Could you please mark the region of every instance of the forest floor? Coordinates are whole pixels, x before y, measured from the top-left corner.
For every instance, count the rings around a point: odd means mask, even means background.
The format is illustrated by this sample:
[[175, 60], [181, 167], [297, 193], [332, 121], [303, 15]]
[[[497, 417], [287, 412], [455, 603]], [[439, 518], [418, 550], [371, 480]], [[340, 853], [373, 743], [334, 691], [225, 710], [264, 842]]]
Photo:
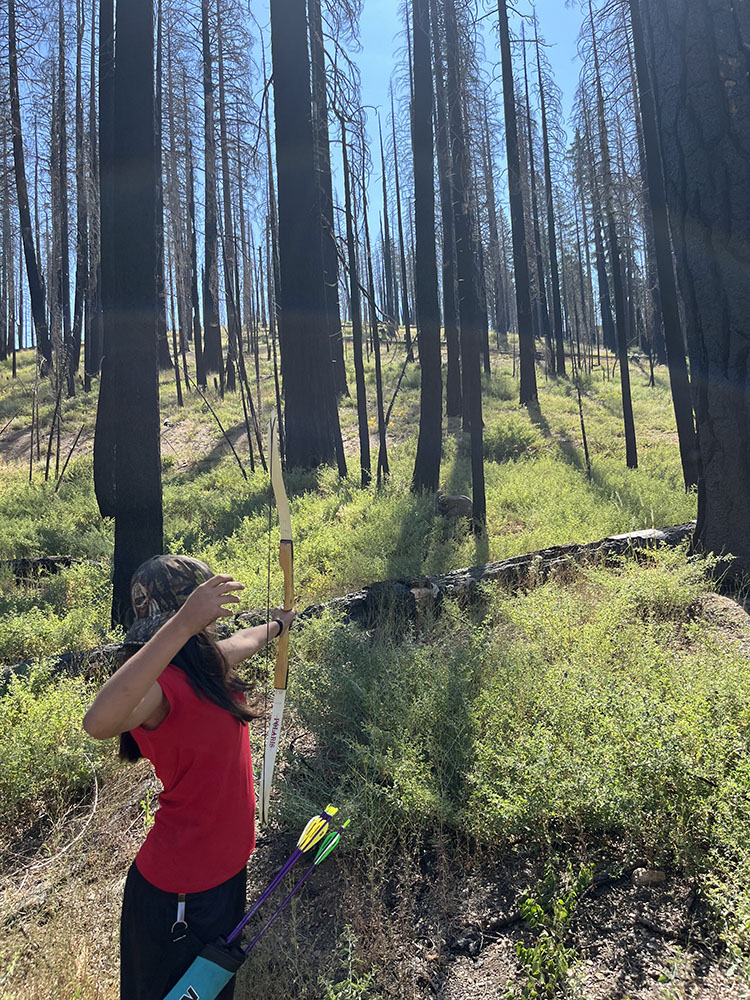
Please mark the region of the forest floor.
[[[515, 597], [492, 595], [486, 620], [449, 612], [448, 624], [401, 648], [349, 635], [326, 635], [331, 623], [311, 624], [297, 639], [277, 825], [261, 834], [250, 867], [249, 899], [259, 892], [293, 847], [300, 816], [330, 791], [353, 818], [351, 843], [323, 868], [238, 977], [236, 999], [363, 1000], [535, 1000], [544, 996], [602, 1000], [747, 1000], [747, 871], [743, 844], [703, 842], [730, 807], [737, 807], [740, 840], [747, 830], [746, 775], [731, 776], [746, 747], [750, 716], [744, 672], [750, 648], [750, 619], [742, 600], [718, 595], [682, 555], [642, 571], [625, 564]], [[540, 408], [517, 409], [511, 357], [495, 359], [485, 407], [489, 537], [484, 548], [458, 524], [435, 521], [431, 502], [409, 499], [419, 379], [409, 370], [391, 422], [393, 481], [378, 493], [340, 484], [332, 474], [290, 477], [300, 607], [384, 578], [447, 570], [565, 542], [584, 542], [626, 530], [686, 522], [694, 515], [695, 499], [683, 493], [665, 371], [649, 389], [646, 370], [634, 362], [634, 396], [641, 468], [625, 471], [618, 389], [602, 367], [583, 380], [584, 409], [594, 474], [586, 476], [575, 391], [540, 374]], [[18, 748], [0, 698], [0, 791], [17, 796], [23, 821], [0, 817], [0, 1000], [113, 1000], [117, 995], [117, 917], [126, 871], [152, 819], [159, 787], [148, 765], [118, 766], [112, 750], [74, 743], [80, 708], [66, 702], [57, 731], [40, 734], [37, 753], [58, 777], [75, 756], [81, 769], [68, 799], [53, 804], [33, 761]], [[88, 564], [20, 587], [6, 574], [0, 581], [0, 662], [7, 663], [116, 639], [107, 621], [112, 525], [99, 519], [90, 482], [95, 402], [81, 394], [65, 403], [59, 467], [83, 426], [67, 475], [55, 491], [55, 442], [46, 483], [43, 474], [54, 398], [42, 385], [39, 451], [29, 449], [34, 370], [22, 360], [20, 381], [0, 379], [0, 445], [0, 560], [56, 553], [103, 561], [103, 570]], [[248, 581], [248, 606], [265, 607], [268, 537], [267, 481], [260, 468], [250, 473], [239, 400], [209, 395], [246, 468], [246, 481], [209, 412], [196, 400], [180, 411], [169, 376], [162, 376], [166, 548], [194, 553]], [[621, 729], [622, 762], [588, 759], [585, 747], [598, 736], [576, 718], [589, 719], [589, 695], [594, 715]], [[445, 491], [470, 494], [467, 450], [459, 429], [446, 427]], [[709, 801], [684, 783], [691, 770], [738, 782]], [[590, 802], [566, 800], [571, 765], [600, 782]], [[356, 448], [356, 413], [351, 400], [341, 404], [347, 451]], [[606, 801], [632, 752], [633, 784]], [[391, 688], [405, 694], [409, 709], [400, 716], [387, 699]], [[385, 374], [395, 384], [401, 359], [394, 350]], [[428, 703], [418, 691], [427, 670], [432, 674]], [[493, 759], [506, 735], [514, 757]], [[561, 763], [553, 751], [557, 739], [573, 762]], [[262, 722], [253, 725], [253, 748], [263, 744]], [[600, 599], [602, 622], [584, 617]], [[270, 373], [263, 369], [261, 390], [270, 398]], [[85, 682], [69, 699], [91, 697]], [[43, 724], [31, 711], [26, 733]], [[515, 643], [526, 632], [518, 666]], [[460, 722], [471, 701], [471, 726]], [[335, 667], [341, 683], [328, 688]]]
[[[517, 945], [534, 947], [535, 937], [519, 914], [519, 903], [531, 887], [543, 884], [546, 863], [537, 848], [529, 852], [519, 840], [505, 853], [470, 857], [469, 847], [424, 850], [410, 861], [408, 893], [391, 879], [390, 893], [377, 901], [383, 926], [372, 926], [370, 907], [362, 902], [369, 888], [363, 865], [350, 858], [322, 870], [296, 914], [271, 932], [266, 944], [240, 974], [236, 1000], [270, 1000], [279, 996], [412, 1000], [484, 1000], [488, 998], [536, 996], [520, 992], [528, 981], [519, 967]], [[117, 921], [126, 871], [147, 830], [160, 787], [147, 762], [108, 769], [99, 787], [53, 827], [33, 831], [3, 851], [0, 878], [0, 997], [4, 1000], [114, 1000], [117, 995]], [[738, 966], [718, 945], [714, 920], [690, 876], [678, 870], [659, 871], [647, 857], [637, 858], [613, 844], [583, 835], [565, 856], [570, 865], [592, 864], [594, 879], [582, 894], [565, 927], [564, 946], [569, 952], [556, 996], [595, 1000], [746, 1000], [750, 993]], [[750, 653], [750, 616], [742, 605], [729, 598], [707, 593], [700, 601], [700, 615], [727, 641]], [[377, 959], [377, 976], [350, 966], [346, 992], [309, 992], [322, 956], [340, 951], [345, 971], [348, 942], [356, 942]], [[261, 833], [249, 870], [249, 900], [255, 897], [294, 846], [295, 833]], [[292, 725], [287, 738], [299, 747], [307, 736]], [[638, 885], [643, 869], [659, 882]], [[545, 957], [560, 962], [560, 944]], [[256, 738], [262, 738], [262, 724], [254, 723]]]

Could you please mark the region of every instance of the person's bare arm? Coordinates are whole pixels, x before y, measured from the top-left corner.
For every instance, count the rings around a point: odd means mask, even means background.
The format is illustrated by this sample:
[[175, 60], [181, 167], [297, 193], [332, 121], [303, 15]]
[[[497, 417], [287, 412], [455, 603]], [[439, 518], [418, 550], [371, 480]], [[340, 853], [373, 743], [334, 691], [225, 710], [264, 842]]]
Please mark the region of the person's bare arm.
[[223, 605], [240, 603], [231, 591], [244, 589], [244, 585], [233, 580], [230, 575], [216, 575], [193, 591], [178, 612], [104, 684], [83, 719], [83, 726], [87, 733], [97, 739], [107, 739], [134, 728], [159, 714], [163, 704], [163, 694], [157, 681], [172, 659], [192, 636], [220, 617], [228, 617], [233, 613]]
[[217, 645], [230, 666], [234, 667], [246, 660], [265, 647], [267, 643], [280, 635], [279, 625], [273, 622], [277, 619], [284, 623], [284, 630], [288, 629], [296, 617], [296, 611], [292, 610], [276, 609], [271, 612], [271, 619], [268, 624], [250, 627], [242, 630], [225, 639], [218, 641]]

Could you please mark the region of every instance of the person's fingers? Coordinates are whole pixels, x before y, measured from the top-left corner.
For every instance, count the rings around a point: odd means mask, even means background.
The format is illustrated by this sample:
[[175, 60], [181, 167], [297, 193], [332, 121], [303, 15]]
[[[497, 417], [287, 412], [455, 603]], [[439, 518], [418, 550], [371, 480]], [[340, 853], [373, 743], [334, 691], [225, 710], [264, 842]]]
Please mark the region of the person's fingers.
[[225, 586], [244, 587], [244, 585], [234, 579], [233, 575], [229, 574], [218, 574], [204, 582], [204, 586], [212, 588], [221, 588]]

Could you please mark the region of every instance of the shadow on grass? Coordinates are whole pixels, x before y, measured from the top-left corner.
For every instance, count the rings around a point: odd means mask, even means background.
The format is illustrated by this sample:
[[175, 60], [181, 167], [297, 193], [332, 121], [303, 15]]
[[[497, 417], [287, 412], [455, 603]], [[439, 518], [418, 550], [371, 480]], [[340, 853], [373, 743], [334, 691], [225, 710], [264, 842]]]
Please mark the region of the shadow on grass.
[[[582, 448], [566, 435], [553, 433], [538, 404], [534, 403], [527, 406], [530, 418], [535, 425], [547, 439], [555, 443], [562, 458], [579, 472], [598, 497], [607, 502], [611, 502], [615, 496], [623, 513], [637, 520], [642, 518], [644, 509], [643, 500], [636, 485], [624, 487], [621, 480], [614, 482], [610, 474], [595, 462], [595, 456], [591, 455], [591, 478], [588, 477]], [[623, 453], [623, 468], [625, 463]]]
[[[419, 564], [412, 566], [409, 575], [416, 576], [428, 572], [424, 567], [429, 566], [429, 575], [440, 575], [454, 569], [456, 548], [465, 541], [468, 519], [444, 517], [436, 513], [434, 494], [426, 492], [420, 497], [414, 497], [413, 502], [404, 516], [402, 533], [396, 540], [392, 550], [394, 555], [387, 568], [387, 579], [404, 577], [403, 560], [398, 556], [409, 547], [419, 550]], [[441, 468], [440, 489], [448, 495], [472, 497], [470, 477], [470, 437], [462, 431], [460, 418], [450, 418], [446, 434], [456, 440], [455, 451], [451, 462]], [[475, 555], [473, 560], [474, 564], [483, 564], [489, 559], [489, 540], [486, 532], [473, 535]], [[414, 517], [420, 519], [420, 539], [415, 544]]]
[[[210, 451], [202, 457], [190, 463], [189, 467], [181, 471], [178, 477], [179, 481], [187, 483], [193, 481], [203, 474], [214, 469], [227, 456], [231, 457], [234, 464], [238, 465], [236, 458], [233, 454], [229, 442], [235, 449], [245, 472], [249, 475], [252, 471], [249, 456], [247, 452], [247, 437], [245, 424], [242, 420], [230, 428], [224, 428], [224, 436], [214, 421], [214, 429], [218, 439]], [[256, 453], [255, 460], [256, 468], [260, 464]]]

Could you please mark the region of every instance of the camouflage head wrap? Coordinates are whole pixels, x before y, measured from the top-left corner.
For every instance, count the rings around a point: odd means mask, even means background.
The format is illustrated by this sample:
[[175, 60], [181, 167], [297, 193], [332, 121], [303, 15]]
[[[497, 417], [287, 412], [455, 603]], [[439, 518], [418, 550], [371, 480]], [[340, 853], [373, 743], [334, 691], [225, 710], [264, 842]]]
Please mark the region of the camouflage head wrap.
[[142, 564], [133, 575], [131, 582], [131, 600], [136, 619], [123, 640], [127, 644], [145, 644], [164, 623], [176, 613], [193, 590], [214, 575], [205, 563], [192, 557], [177, 555], [161, 555], [153, 557]]

